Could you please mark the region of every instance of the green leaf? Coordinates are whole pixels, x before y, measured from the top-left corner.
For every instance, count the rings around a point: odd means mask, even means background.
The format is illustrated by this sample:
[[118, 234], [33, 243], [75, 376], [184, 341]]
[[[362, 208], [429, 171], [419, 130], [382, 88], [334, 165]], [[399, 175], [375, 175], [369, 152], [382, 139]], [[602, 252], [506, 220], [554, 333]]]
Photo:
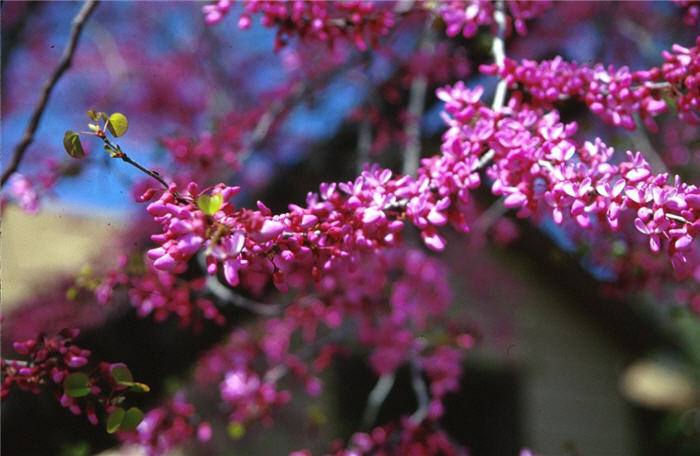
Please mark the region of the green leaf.
[[128, 126], [128, 120], [124, 114], [118, 113], [114, 113], [109, 116], [108, 128], [111, 134], [115, 137], [119, 137], [126, 133]]
[[130, 387], [130, 391], [135, 392], [141, 393], [145, 393], [150, 392], [150, 387], [146, 384], [138, 382], [133, 382], [133, 383]]
[[134, 384], [133, 380], [133, 376], [129, 369], [125, 366], [121, 365], [117, 365], [112, 367], [110, 372], [112, 376], [116, 383], [122, 385], [126, 386], [130, 386]]
[[126, 414], [125, 410], [121, 407], [117, 407], [108, 415], [106, 424], [106, 428], [107, 432], [111, 434], [117, 431], [121, 426]]
[[88, 117], [93, 121], [98, 121], [100, 117], [100, 113], [97, 112], [93, 110], [88, 110], [87, 113]]
[[207, 215], [212, 215], [219, 210], [223, 203], [223, 198], [221, 194], [215, 194], [210, 197], [207, 195], [200, 195], [197, 200], [198, 207]]
[[144, 415], [140, 409], [136, 407], [130, 407], [126, 412], [121, 423], [120, 430], [134, 430], [140, 424], [143, 419]]
[[67, 376], [63, 383], [64, 391], [68, 396], [75, 398], [87, 396], [90, 392], [90, 380], [88, 376], [81, 372], [73, 373]]
[[239, 422], [232, 422], [227, 426], [227, 431], [230, 438], [234, 440], [238, 440], [244, 436], [245, 432], [245, 427], [243, 423]]
[[63, 144], [66, 151], [71, 157], [76, 158], [83, 158], [85, 155], [85, 153], [80, 142], [78, 134], [70, 130], [65, 132], [63, 140]]

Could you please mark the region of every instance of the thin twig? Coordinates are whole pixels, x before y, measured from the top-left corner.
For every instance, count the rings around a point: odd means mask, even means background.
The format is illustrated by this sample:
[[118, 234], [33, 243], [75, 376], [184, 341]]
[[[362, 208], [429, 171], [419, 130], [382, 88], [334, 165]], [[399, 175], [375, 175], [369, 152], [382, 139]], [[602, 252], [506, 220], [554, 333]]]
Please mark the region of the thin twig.
[[295, 84], [288, 95], [281, 99], [276, 100], [260, 118], [254, 128], [239, 158], [240, 161], [245, 160], [252, 151], [260, 146], [264, 141], [273, 125], [283, 113], [308, 96], [316, 86], [323, 86], [339, 74], [355, 66], [359, 63], [367, 60], [369, 56], [367, 53], [363, 53], [328, 72], [321, 75], [313, 79], [304, 79]]
[[395, 382], [395, 372], [381, 375], [374, 387], [368, 396], [367, 404], [362, 416], [360, 428], [363, 429], [370, 429], [375, 422], [380, 409], [386, 398], [392, 389]]
[[129, 157], [126, 153], [122, 151], [120, 147], [111, 142], [103, 133], [102, 136], [98, 135], [110, 150], [112, 154], [113, 158], [118, 158], [135, 167], [149, 176], [155, 179], [167, 189], [169, 188], [169, 184], [160, 174], [153, 170], [148, 169]]
[[429, 404], [429, 398], [426, 384], [423, 378], [421, 370], [417, 362], [412, 360], [410, 364], [411, 368], [411, 383], [417, 400], [418, 406], [415, 412], [411, 416], [411, 420], [415, 423], [421, 423], [425, 418], [428, 412]]
[[42, 87], [39, 99], [35, 107], [23, 136], [21, 140], [14, 149], [12, 158], [8, 166], [0, 179], [0, 186], [4, 185], [11, 175], [17, 170], [22, 159], [28, 147], [32, 142], [42, 116], [51, 93], [56, 84], [64, 72], [70, 67], [80, 34], [86, 21], [94, 10], [98, 3], [98, 0], [87, 0], [79, 12], [72, 21], [72, 27], [69, 39], [58, 65], [49, 78]]
[[[336, 342], [348, 335], [349, 327], [347, 326], [342, 326], [342, 327], [318, 339], [313, 343], [305, 345], [304, 347], [297, 351], [296, 356], [303, 361], [308, 359], [323, 346]], [[264, 383], [276, 383], [290, 371], [289, 365], [285, 364], [279, 364], [267, 371], [264, 377]]]
[[358, 128], [357, 151], [357, 161], [356, 159], [357, 174], [361, 174], [364, 166], [369, 160], [372, 138], [371, 126], [369, 118], [366, 117], [361, 120]]
[[491, 204], [476, 220], [473, 225], [474, 229], [474, 233], [484, 233], [502, 216], [507, 212], [507, 208], [503, 204], [505, 197], [501, 196], [498, 200]]
[[[405, 127], [406, 143], [404, 148], [402, 173], [405, 175], [411, 175], [415, 173], [418, 167], [421, 153], [421, 140], [420, 135], [422, 117], [425, 109], [425, 101], [428, 83], [427, 75], [423, 72], [420, 72], [413, 77], [411, 84], [408, 111], [408, 117]], [[434, 49], [435, 33], [431, 26], [432, 18], [429, 18], [426, 22], [424, 31], [419, 48], [419, 52], [430, 52]]]

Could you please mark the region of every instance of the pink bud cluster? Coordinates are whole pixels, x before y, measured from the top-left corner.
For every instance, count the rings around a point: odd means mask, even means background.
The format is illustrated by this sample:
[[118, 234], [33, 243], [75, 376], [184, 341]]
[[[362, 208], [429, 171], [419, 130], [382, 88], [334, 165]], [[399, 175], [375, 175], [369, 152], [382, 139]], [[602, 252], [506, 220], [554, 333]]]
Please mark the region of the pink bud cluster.
[[[700, 35], [696, 39], [695, 46], [688, 48], [676, 44], [672, 46], [671, 52], [664, 51], [662, 55], [665, 62], [661, 66], [659, 78], [672, 84], [677, 97], [677, 102], [680, 120], [692, 125], [700, 125], [700, 91]], [[696, 11], [700, 9], [700, 5], [695, 5]]]
[[481, 65], [480, 70], [485, 73], [497, 75], [506, 80], [510, 88], [523, 88], [535, 100], [549, 106], [562, 99], [575, 98], [582, 100], [606, 123], [630, 130], [635, 130], [634, 114], [639, 113], [641, 119], [652, 132], [658, 130], [653, 118], [667, 109], [667, 104], [662, 95], [669, 92], [675, 98], [680, 119], [690, 125], [700, 125], [700, 118], [697, 114], [700, 110], [700, 36], [695, 46], [689, 49], [675, 44], [670, 52], [664, 51], [663, 56], [665, 63], [660, 67], [649, 70], [632, 72], [625, 66], [617, 69], [611, 65], [606, 67], [599, 63], [593, 67], [565, 61], [560, 57], [550, 60], [539, 61], [524, 60], [519, 63], [507, 58], [502, 68], [495, 65]]
[[161, 322], [173, 315], [179, 319], [181, 328], [191, 328], [196, 331], [202, 330], [203, 320], [211, 320], [220, 325], [225, 324], [225, 318], [212, 301], [196, 294], [203, 294], [205, 287], [205, 279], [200, 277], [189, 281], [163, 271], [155, 270], [149, 262], [145, 275], [134, 275], [129, 282], [129, 296], [131, 304], [138, 309], [137, 313], [141, 318], [151, 314], [156, 322]]
[[503, 112], [495, 112], [480, 102], [481, 88], [469, 90], [461, 83], [439, 90], [438, 95], [446, 104], [448, 129], [444, 135], [442, 148], [445, 153], [460, 149], [468, 158], [477, 159], [489, 150], [493, 151], [493, 163], [487, 170], [487, 175], [493, 180], [492, 192], [505, 197], [504, 204], [509, 208], [519, 208], [518, 216], [524, 217], [535, 214], [541, 204], [548, 206], [556, 223], [561, 224], [565, 217], [569, 217], [585, 230], [595, 225], [606, 225], [613, 230], [618, 230], [620, 213], [633, 210], [637, 216], [634, 221], [636, 228], [648, 237], [651, 250], [656, 253], [663, 249], [668, 252], [674, 269], [683, 275], [689, 271], [688, 255], [700, 230], [700, 191], [696, 186], [685, 184], [677, 177], [670, 183], [668, 173], [654, 175], [640, 153], [627, 152], [628, 160], [616, 164], [612, 160], [614, 151], [599, 139], [579, 146], [571, 138], [576, 130], [576, 123], [562, 124], [556, 110], [546, 113], [521, 102], [518, 96], [512, 97]]
[[[162, 144], [171, 154], [175, 162], [189, 167], [189, 172], [200, 175], [216, 170], [225, 163], [228, 172], [234, 172], [239, 170], [241, 166], [241, 156], [246, 150], [246, 139], [252, 129], [253, 131], [263, 112], [258, 106], [249, 110], [228, 112], [217, 121], [216, 126], [213, 130], [203, 132], [195, 139], [183, 136], [176, 137], [168, 136], [161, 139]], [[278, 96], [285, 95], [279, 92]], [[280, 92], [284, 92], [284, 87]]]
[[[451, 37], [456, 36], [461, 33], [466, 39], [475, 36], [480, 26], [494, 24], [495, 2], [488, 0], [452, 0], [438, 3], [438, 12], [447, 25], [446, 34]], [[513, 0], [504, 2], [510, 15], [508, 17], [508, 29], [514, 25], [515, 30], [521, 35], [526, 35], [525, 21], [541, 15], [545, 10], [551, 6], [552, 2], [548, 0]]]
[[[270, 28], [277, 27], [275, 47], [276, 51], [286, 45], [287, 41], [296, 36], [305, 41], [325, 42], [332, 46], [337, 40], [351, 40], [361, 50], [367, 50], [367, 43], [376, 47], [377, 38], [387, 34], [394, 24], [394, 15], [391, 9], [396, 2], [342, 1], [322, 1], [299, 0], [287, 2], [256, 0], [242, 0], [244, 10], [238, 21], [238, 25], [242, 30], [251, 27], [253, 14], [261, 14], [261, 24]], [[219, 0], [203, 7], [206, 23], [215, 24], [221, 21], [234, 3], [230, 0]]]
[[[183, 393], [177, 393], [163, 405], [146, 413], [142, 421], [134, 431], [121, 431], [118, 435], [122, 441], [140, 444], [150, 456], [155, 456], [164, 454], [189, 440], [195, 433], [196, 428], [194, 424], [195, 408], [186, 399]], [[204, 422], [200, 424], [204, 434], [208, 425]]]
[[[0, 370], [2, 374], [2, 389], [0, 396], [3, 400], [8, 396], [13, 386], [38, 395], [44, 389], [50, 391], [63, 407], [67, 407], [72, 413], [79, 415], [84, 412], [92, 424], [98, 424], [97, 407], [107, 412], [123, 399], [127, 387], [117, 384], [110, 373], [115, 366], [125, 366], [121, 363], [115, 364], [101, 362], [96, 369], [86, 370], [91, 352], [72, 344], [72, 340], [79, 335], [79, 329], [63, 329], [58, 336], [48, 337], [42, 334], [36, 338], [13, 343], [13, 349], [27, 360], [18, 360], [0, 359]], [[89, 376], [90, 391], [88, 395], [78, 398], [69, 396], [63, 389], [63, 383], [69, 375], [78, 372], [84, 372]]]
[[698, 24], [700, 20], [700, 1], [696, 0], [670, 0], [680, 8], [686, 9], [683, 20], [687, 25], [693, 26]]
[[[385, 456], [395, 455], [432, 456], [436, 455], [451, 456], [467, 455], [466, 449], [458, 447], [449, 439], [448, 435], [432, 422], [416, 423], [408, 417], [404, 417], [398, 422], [374, 428], [371, 432], [359, 432], [352, 435], [346, 447], [341, 441], [334, 442], [327, 456], [358, 456], [362, 455]], [[311, 450], [300, 450], [290, 454], [290, 456], [312, 456]]]

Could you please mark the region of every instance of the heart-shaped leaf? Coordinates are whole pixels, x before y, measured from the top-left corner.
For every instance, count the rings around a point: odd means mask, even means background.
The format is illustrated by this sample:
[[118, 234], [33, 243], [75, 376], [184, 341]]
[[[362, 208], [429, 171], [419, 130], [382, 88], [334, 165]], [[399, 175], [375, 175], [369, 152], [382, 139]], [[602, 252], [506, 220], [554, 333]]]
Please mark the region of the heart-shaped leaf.
[[119, 430], [125, 417], [126, 412], [123, 408], [117, 407], [108, 415], [106, 423], [106, 428], [107, 432], [111, 434]]
[[216, 194], [211, 196], [205, 195], [200, 195], [197, 200], [198, 207], [207, 215], [212, 215], [219, 210], [223, 203], [223, 198], [221, 194]]
[[82, 158], [86, 155], [82, 147], [78, 134], [70, 130], [65, 132], [63, 140], [63, 144], [66, 151], [71, 157], [76, 158]]
[[122, 385], [126, 386], [130, 386], [134, 384], [133, 380], [133, 376], [130, 370], [125, 366], [120, 364], [112, 367], [110, 371], [111, 374], [116, 383]]
[[75, 398], [87, 396], [90, 392], [90, 380], [88, 376], [81, 372], [69, 374], [65, 379], [63, 385], [65, 394], [71, 397]]
[[126, 116], [120, 113], [114, 113], [109, 116], [108, 128], [111, 134], [115, 137], [119, 137], [126, 133], [128, 126], [128, 120]]
[[121, 422], [120, 429], [123, 430], [135, 430], [138, 425], [140, 424], [143, 419], [144, 415], [140, 409], [136, 407], [130, 407], [126, 412]]

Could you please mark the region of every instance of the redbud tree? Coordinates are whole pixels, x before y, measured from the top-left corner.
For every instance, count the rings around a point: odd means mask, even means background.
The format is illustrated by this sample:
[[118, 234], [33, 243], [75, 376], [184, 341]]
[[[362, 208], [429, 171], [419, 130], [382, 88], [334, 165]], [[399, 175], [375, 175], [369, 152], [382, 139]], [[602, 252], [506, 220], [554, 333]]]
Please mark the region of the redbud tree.
[[[485, 334], [469, 317], [470, 309], [455, 302], [451, 288], [459, 273], [441, 252], [452, 248], [487, 251], [540, 236], [571, 258], [600, 294], [615, 300], [646, 297], [661, 307], [700, 312], [700, 194], [697, 163], [700, 116], [700, 5], [694, 1], [622, 3], [478, 0], [430, 1], [221, 1], [205, 4], [105, 3], [89, 0], [83, 4], [12, 3], [3, 5], [3, 115], [17, 132], [16, 144], [3, 146], [2, 206], [17, 205], [29, 214], [51, 206], [55, 195], [90, 194], [85, 178], [114, 180], [93, 196], [92, 212], [119, 202], [132, 208], [117, 238], [108, 240], [119, 254], [102, 256], [78, 274], [46, 281], [39, 294], [3, 316], [2, 398], [4, 444], [19, 455], [88, 451], [74, 443], [88, 440], [93, 449], [132, 444], [155, 456], [178, 448], [188, 454], [221, 454], [245, 447], [250, 434], [271, 435], [278, 427], [299, 434], [298, 419], [321, 427], [328, 417], [321, 411], [331, 371], [351, 357], [363, 359], [375, 383], [354, 429], [293, 437], [273, 451], [296, 455], [466, 455], [472, 443], [444, 429], [442, 422], [450, 395], [459, 393], [464, 362]], [[37, 418], [24, 441], [13, 423], [26, 403], [63, 409], [67, 428], [60, 437], [46, 437], [63, 425]], [[412, 409], [386, 419], [379, 412], [401, 373], [409, 379]], [[62, 133], [45, 134], [45, 119]], [[53, 48], [57, 32], [65, 43]]]

